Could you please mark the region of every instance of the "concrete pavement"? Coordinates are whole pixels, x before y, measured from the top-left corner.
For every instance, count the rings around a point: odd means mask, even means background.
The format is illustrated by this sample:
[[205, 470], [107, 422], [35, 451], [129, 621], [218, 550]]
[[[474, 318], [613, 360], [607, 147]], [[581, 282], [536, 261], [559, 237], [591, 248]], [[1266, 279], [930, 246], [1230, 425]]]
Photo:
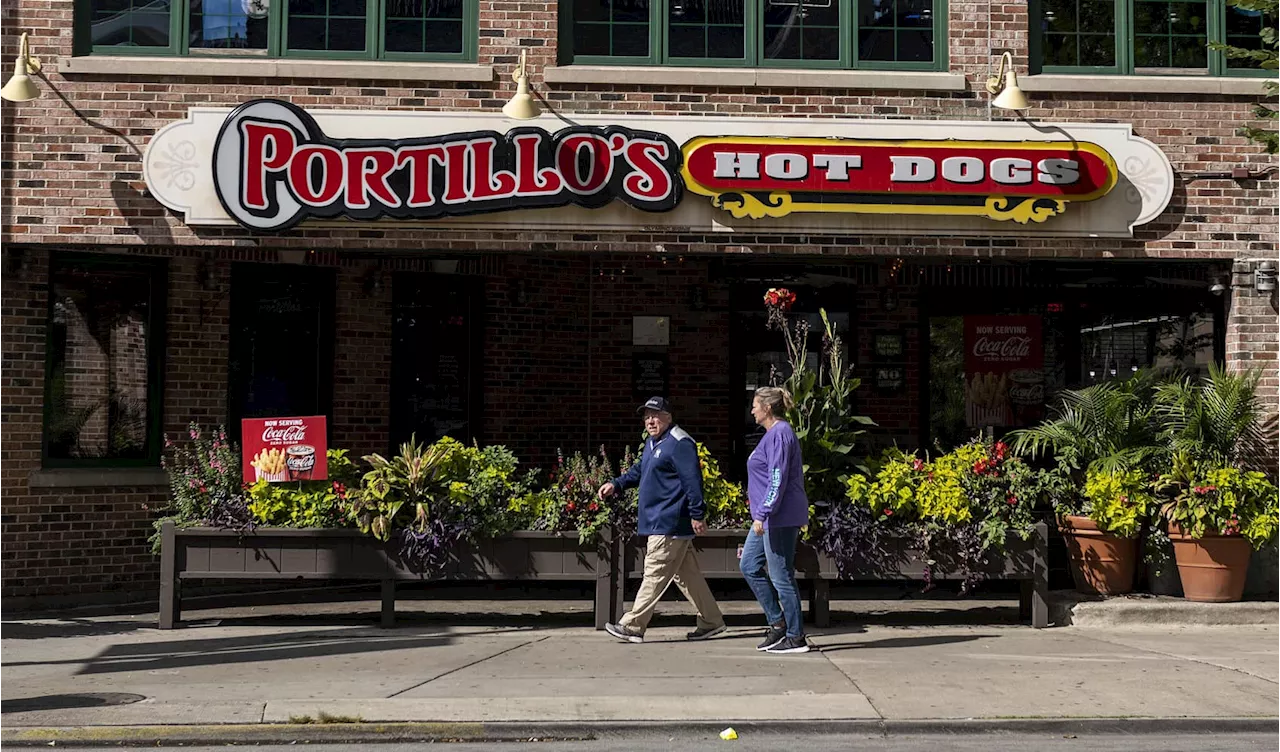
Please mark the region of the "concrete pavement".
[[562, 602], [406, 602], [405, 626], [385, 631], [369, 624], [375, 602], [191, 611], [187, 628], [159, 632], [153, 615], [3, 622], [3, 741], [14, 742], [60, 728], [89, 734], [128, 733], [126, 727], [285, 724], [323, 715], [346, 721], [443, 723], [435, 733], [475, 737], [477, 724], [572, 728], [659, 722], [673, 725], [827, 723], [862, 724], [1021, 722], [1151, 718], [1188, 719], [1188, 723], [1227, 724], [1276, 718], [1279, 696], [1277, 625], [1216, 627], [1070, 627], [1037, 631], [1016, 623], [1016, 601], [834, 602], [835, 626], [810, 633], [815, 652], [787, 657], [756, 653], [757, 619], [751, 603], [725, 603], [732, 627], [724, 637], [698, 644], [683, 640], [693, 615], [683, 602], [665, 602], [644, 646], [620, 643], [583, 625], [589, 604]]

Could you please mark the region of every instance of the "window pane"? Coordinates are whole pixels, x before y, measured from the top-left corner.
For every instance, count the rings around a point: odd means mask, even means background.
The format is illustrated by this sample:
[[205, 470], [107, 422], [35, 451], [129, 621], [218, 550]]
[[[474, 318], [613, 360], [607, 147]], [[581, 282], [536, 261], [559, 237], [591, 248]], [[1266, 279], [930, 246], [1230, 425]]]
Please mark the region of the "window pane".
[[267, 45], [269, 0], [189, 0], [189, 46], [193, 49], [219, 49], [259, 51], [265, 52]]
[[1039, 26], [1041, 34], [1042, 64], [1049, 66], [1111, 67], [1116, 64], [1115, 34], [1116, 20], [1114, 0], [1042, 0]]
[[839, 60], [839, 40], [840, 6], [836, 0], [770, 0], [766, 6], [764, 16], [764, 59], [824, 60]]
[[744, 58], [745, 40], [745, 2], [741, 0], [723, 2], [719, 0], [668, 0], [669, 56], [673, 58], [717, 58], [740, 59]]
[[93, 45], [131, 47], [168, 47], [170, 43], [170, 0], [92, 0], [91, 40]]
[[1165, 0], [1136, 0], [1134, 7], [1135, 37], [1135, 67], [1158, 67], [1207, 68], [1207, 2], [1169, 2]]
[[86, 262], [57, 262], [51, 276], [52, 311], [48, 327], [48, 413], [45, 426], [48, 458], [144, 459], [151, 455], [150, 439], [148, 335], [151, 329], [153, 271], [146, 268], [96, 265]]
[[868, 60], [925, 62], [934, 60], [932, 27], [933, 21], [933, 0], [858, 0], [859, 60]]
[[462, 27], [463, 9], [463, 0], [389, 0], [386, 5], [386, 13], [384, 21], [385, 46], [388, 52], [431, 53], [461, 53], [463, 49]]
[[366, 49], [366, 10], [368, 0], [320, 0], [301, 3], [296, 9], [291, 5], [287, 26], [288, 48], [294, 50], [362, 51]]
[[[1250, 11], [1228, 5], [1226, 16], [1226, 43], [1234, 47], [1250, 50], [1265, 49], [1260, 35], [1265, 22], [1261, 11]], [[1228, 57], [1228, 68], [1259, 68], [1258, 64], [1252, 60]]]
[[574, 0], [574, 56], [625, 56], [648, 57], [650, 53], [649, 0]]

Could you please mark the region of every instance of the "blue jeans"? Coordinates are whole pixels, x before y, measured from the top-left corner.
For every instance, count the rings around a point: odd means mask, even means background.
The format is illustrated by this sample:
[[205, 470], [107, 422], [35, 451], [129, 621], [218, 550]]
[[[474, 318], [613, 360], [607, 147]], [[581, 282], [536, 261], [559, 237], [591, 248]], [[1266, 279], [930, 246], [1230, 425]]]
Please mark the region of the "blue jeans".
[[745, 543], [740, 563], [740, 569], [762, 608], [770, 625], [782, 624], [785, 618], [787, 637], [799, 637], [804, 634], [801, 605], [795, 574], [795, 558], [799, 529], [795, 527], [766, 528], [763, 536], [751, 531]]

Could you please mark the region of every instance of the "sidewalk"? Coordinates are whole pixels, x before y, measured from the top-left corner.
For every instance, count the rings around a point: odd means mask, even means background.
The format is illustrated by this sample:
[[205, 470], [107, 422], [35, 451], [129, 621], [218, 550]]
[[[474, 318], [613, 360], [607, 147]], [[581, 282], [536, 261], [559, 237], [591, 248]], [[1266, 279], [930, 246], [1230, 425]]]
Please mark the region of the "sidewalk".
[[153, 615], [3, 622], [3, 742], [45, 739], [108, 739], [140, 731], [96, 728], [242, 724], [203, 732], [231, 739], [259, 724], [289, 724], [324, 714], [349, 720], [443, 724], [431, 733], [442, 738], [472, 738], [484, 724], [566, 729], [651, 722], [726, 726], [736, 723], [952, 723], [1151, 718], [1189, 719], [1223, 728], [1276, 717], [1278, 695], [1277, 626], [1073, 628], [1034, 630], [1016, 623], [1016, 601], [944, 600], [833, 602], [834, 626], [810, 634], [817, 651], [804, 655], [767, 655], [753, 650], [761, 634], [753, 603], [725, 603], [732, 627], [724, 637], [697, 644], [683, 640], [693, 618], [684, 602], [665, 602], [643, 645], [623, 644], [580, 624], [590, 623], [590, 604], [558, 601], [421, 601], [402, 602], [403, 625], [391, 631], [373, 627], [378, 605], [373, 601], [188, 612], [185, 629], [159, 632]]

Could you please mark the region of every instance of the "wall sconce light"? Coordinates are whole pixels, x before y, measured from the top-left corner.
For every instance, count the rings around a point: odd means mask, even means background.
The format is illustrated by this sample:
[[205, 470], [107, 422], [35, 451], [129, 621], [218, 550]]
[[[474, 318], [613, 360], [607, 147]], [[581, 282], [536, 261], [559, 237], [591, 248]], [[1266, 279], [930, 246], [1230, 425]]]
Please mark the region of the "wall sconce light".
[[513, 79], [517, 85], [517, 91], [510, 101], [502, 107], [502, 112], [509, 118], [520, 120], [527, 120], [537, 118], [541, 113], [541, 109], [529, 93], [526, 56], [526, 50], [521, 50], [519, 63], [513, 74]]
[[995, 76], [988, 78], [986, 85], [988, 92], [995, 97], [991, 103], [993, 107], [1010, 110], [1025, 110], [1029, 108], [1029, 104], [1024, 94], [1018, 85], [1011, 52], [1005, 51], [1001, 57], [999, 69]]
[[41, 96], [41, 91], [29, 75], [41, 71], [41, 63], [39, 59], [29, 54], [28, 34], [24, 32], [21, 36], [19, 54], [15, 61], [14, 74], [0, 91], [0, 97], [6, 100], [16, 102], [23, 102], [32, 100]]
[[205, 291], [212, 291], [216, 290], [218, 286], [213, 274], [212, 261], [207, 257], [201, 259], [198, 263], [196, 270], [196, 280], [199, 287]]
[[1212, 277], [1209, 292], [1215, 295], [1220, 296], [1227, 290], [1226, 277], [1219, 275]]
[[1257, 292], [1274, 292], [1277, 288], [1277, 278], [1278, 272], [1276, 261], [1261, 261], [1254, 270], [1254, 287]]
[[383, 282], [381, 268], [377, 266], [370, 266], [366, 271], [361, 280], [363, 292], [368, 296], [377, 297], [381, 295], [383, 288]]

